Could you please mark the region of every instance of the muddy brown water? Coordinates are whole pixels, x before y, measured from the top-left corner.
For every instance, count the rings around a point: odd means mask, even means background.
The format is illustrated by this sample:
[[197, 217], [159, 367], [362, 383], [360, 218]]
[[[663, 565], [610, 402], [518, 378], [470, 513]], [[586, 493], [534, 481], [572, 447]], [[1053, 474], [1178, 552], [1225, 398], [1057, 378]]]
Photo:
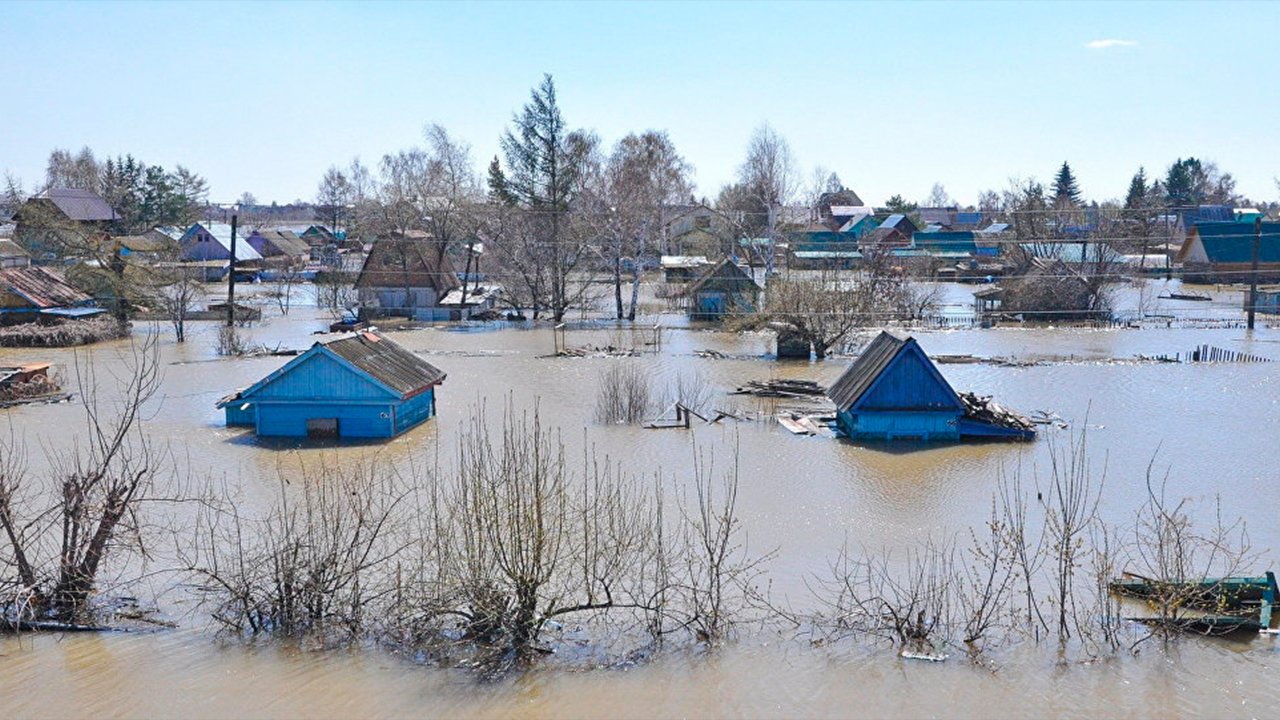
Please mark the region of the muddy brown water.
[[[377, 650], [320, 652], [222, 642], [179, 593], [166, 592], [157, 601], [181, 626], [168, 632], [0, 638], [0, 717], [547, 717], [839, 717], [862, 716], [941, 717], [1274, 717], [1280, 714], [1280, 639], [1196, 640], [1088, 664], [1057, 664], [1040, 649], [1015, 649], [994, 672], [960, 660], [926, 665], [902, 660], [883, 647], [821, 652], [770, 635], [748, 636], [712, 656], [678, 652], [626, 670], [539, 670], [500, 682], [480, 685], [468, 673], [423, 667]], [[740, 511], [752, 549], [777, 551], [768, 568], [777, 595], [801, 598], [806, 576], [821, 572], [844, 540], [870, 547], [901, 547], [958, 532], [983, 520], [1001, 467], [1044, 471], [1051, 438], [1066, 441], [1067, 431], [1049, 431], [1036, 443], [893, 448], [792, 435], [772, 421], [729, 423], [683, 431], [600, 426], [592, 420], [597, 377], [612, 362], [640, 362], [664, 382], [680, 373], [701, 373], [716, 391], [711, 406], [763, 409], [753, 400], [727, 397], [723, 392], [749, 379], [788, 377], [833, 381], [848, 360], [779, 363], [770, 357], [770, 336], [684, 327], [667, 330], [660, 351], [644, 344], [653, 334], [605, 327], [569, 330], [570, 346], [634, 344], [645, 352], [640, 358], [546, 358], [554, 343], [550, 329], [455, 330], [439, 328], [395, 333], [393, 337], [448, 372], [436, 419], [386, 443], [337, 447], [264, 441], [223, 425], [215, 400], [281, 366], [288, 358], [218, 359], [213, 352], [215, 325], [194, 323], [188, 344], [176, 346], [167, 327], [136, 329], [161, 332], [165, 386], [148, 410], [146, 428], [194, 470], [222, 475], [250, 506], [270, 503], [279, 475], [321, 462], [408, 463], [448, 447], [477, 404], [539, 406], [542, 418], [561, 427], [572, 452], [584, 441], [640, 474], [664, 465], [677, 478], [698, 446], [728, 461], [736, 445], [741, 466]], [[1280, 471], [1280, 363], [1180, 365], [1113, 363], [1109, 359], [1180, 352], [1203, 343], [1280, 360], [1280, 331], [1263, 327], [1250, 335], [1239, 329], [1175, 330], [998, 329], [915, 332], [927, 353], [1078, 360], [1039, 366], [943, 365], [940, 370], [957, 389], [973, 389], [1017, 410], [1056, 412], [1076, 430], [1088, 425], [1092, 456], [1108, 473], [1101, 513], [1116, 523], [1128, 522], [1144, 496], [1147, 465], [1169, 471], [1172, 489], [1206, 511], [1219, 495], [1224, 515], [1246, 519], [1254, 545], [1271, 561], [1280, 545], [1276, 492]], [[14, 408], [3, 415], [30, 445], [70, 443], [81, 420], [77, 405]], [[261, 343], [305, 348], [328, 320], [316, 310], [296, 307], [286, 319], [275, 313], [247, 332]], [[71, 372], [77, 355], [71, 351], [2, 350], [0, 362], [49, 360]], [[99, 371], [119, 366], [123, 342], [92, 349]], [[1217, 315], [1239, 309], [1227, 296], [1215, 302]], [[702, 348], [725, 353], [725, 359], [700, 358]]]

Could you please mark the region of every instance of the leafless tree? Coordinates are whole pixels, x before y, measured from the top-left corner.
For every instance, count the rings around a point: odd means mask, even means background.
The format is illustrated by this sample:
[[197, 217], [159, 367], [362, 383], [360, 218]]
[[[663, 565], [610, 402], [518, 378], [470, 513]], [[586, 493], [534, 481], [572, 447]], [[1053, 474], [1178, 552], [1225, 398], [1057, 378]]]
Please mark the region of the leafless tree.
[[65, 450], [48, 449], [51, 472], [47, 486], [33, 483], [26, 466], [25, 448], [11, 436], [0, 448], [0, 528], [3, 532], [0, 583], [4, 621], [15, 628], [47, 621], [67, 623], [91, 620], [90, 600], [97, 589], [104, 563], [116, 557], [145, 552], [140, 512], [164, 458], [152, 448], [141, 428], [142, 409], [160, 385], [160, 371], [155, 335], [131, 345], [125, 372], [115, 374], [120, 384], [120, 399], [112, 404], [99, 399], [97, 362], [77, 355], [76, 373], [86, 426], [80, 442]]
[[[687, 198], [692, 190], [691, 169], [665, 132], [650, 130], [638, 135], [630, 134], [617, 143], [602, 172], [600, 225], [606, 244], [612, 277], [617, 318], [634, 320], [641, 276], [645, 262], [655, 251], [657, 238], [661, 235], [664, 209]], [[623, 289], [623, 263], [629, 259], [631, 265], [631, 288], [629, 308], [624, 312]]]
[[181, 343], [186, 339], [187, 320], [205, 294], [200, 268], [189, 267], [180, 262], [180, 250], [176, 247], [159, 254], [151, 263], [142, 270], [147, 281], [149, 295], [157, 307], [174, 328], [176, 342]]
[[749, 142], [746, 158], [738, 171], [739, 181], [764, 208], [766, 215], [765, 228], [769, 242], [763, 258], [767, 276], [772, 275], [776, 245], [780, 237], [779, 222], [781, 211], [793, 198], [797, 190], [796, 169], [790, 148], [785, 138], [766, 123], [757, 129]]
[[923, 202], [923, 207], [949, 207], [955, 205], [955, 201], [947, 192], [943, 184], [935, 182], [933, 185], [929, 194]]

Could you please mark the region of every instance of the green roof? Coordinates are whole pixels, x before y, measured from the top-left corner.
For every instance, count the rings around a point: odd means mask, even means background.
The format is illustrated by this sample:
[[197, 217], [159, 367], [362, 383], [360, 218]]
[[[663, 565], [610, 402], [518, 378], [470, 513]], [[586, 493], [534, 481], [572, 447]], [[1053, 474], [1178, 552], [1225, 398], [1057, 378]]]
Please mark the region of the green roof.
[[[1215, 263], [1249, 263], [1252, 259], [1252, 252], [1255, 233], [1253, 222], [1207, 222], [1194, 225], [1194, 233], [1199, 237], [1209, 261]], [[1262, 227], [1259, 261], [1265, 263], [1280, 263], [1280, 222], [1263, 222]]]

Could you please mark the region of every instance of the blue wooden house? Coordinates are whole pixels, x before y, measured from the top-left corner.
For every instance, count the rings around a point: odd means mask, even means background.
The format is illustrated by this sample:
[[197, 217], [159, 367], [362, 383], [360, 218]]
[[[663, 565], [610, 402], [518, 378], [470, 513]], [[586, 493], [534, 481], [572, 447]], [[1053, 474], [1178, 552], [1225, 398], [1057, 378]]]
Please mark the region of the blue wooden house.
[[685, 294], [691, 319], [715, 321], [731, 315], [750, 313], [756, 311], [760, 289], [752, 277], [730, 259], [726, 258], [708, 270], [686, 288]]
[[835, 404], [837, 425], [849, 438], [869, 440], [896, 440], [901, 439], [955, 441], [968, 438], [1032, 439], [1035, 433], [1027, 421], [1011, 424], [999, 422], [1003, 412], [989, 412], [990, 405], [975, 396], [958, 395], [913, 338], [881, 332], [831, 387], [827, 394]]
[[217, 407], [225, 410], [227, 426], [252, 426], [260, 436], [302, 437], [391, 438], [435, 415], [435, 387], [445, 379], [445, 373], [394, 342], [374, 332], [368, 331], [319, 343], [253, 385], [219, 401]]

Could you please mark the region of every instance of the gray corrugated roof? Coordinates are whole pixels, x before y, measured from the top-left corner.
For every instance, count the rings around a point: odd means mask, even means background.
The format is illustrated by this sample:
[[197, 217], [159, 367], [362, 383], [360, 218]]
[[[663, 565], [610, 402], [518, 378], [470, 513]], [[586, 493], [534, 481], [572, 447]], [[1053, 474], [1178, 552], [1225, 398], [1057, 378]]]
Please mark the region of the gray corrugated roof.
[[852, 407], [863, 394], [869, 389], [876, 379], [890, 364], [903, 348], [915, 341], [909, 337], [901, 337], [886, 331], [882, 331], [829, 389], [827, 395], [835, 404], [838, 410], [843, 411]]
[[42, 195], [53, 203], [68, 219], [79, 222], [96, 221], [109, 221], [117, 219], [116, 213], [102, 197], [91, 191], [87, 190], [67, 188], [51, 188]]
[[446, 376], [444, 372], [392, 341], [376, 333], [366, 331], [323, 343], [326, 348], [404, 396], [410, 395], [443, 381]]

